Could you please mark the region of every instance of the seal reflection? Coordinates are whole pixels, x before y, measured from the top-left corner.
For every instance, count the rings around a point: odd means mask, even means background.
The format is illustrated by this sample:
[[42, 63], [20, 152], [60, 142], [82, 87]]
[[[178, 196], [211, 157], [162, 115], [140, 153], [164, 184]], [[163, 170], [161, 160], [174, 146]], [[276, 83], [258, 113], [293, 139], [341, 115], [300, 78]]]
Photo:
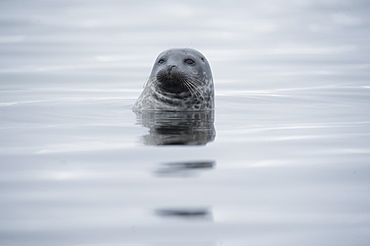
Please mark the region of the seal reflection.
[[143, 126], [149, 128], [149, 134], [143, 136], [142, 139], [143, 143], [147, 145], [205, 145], [215, 139], [216, 133], [214, 126], [214, 113], [213, 109], [208, 111], [183, 111], [179, 112], [173, 111], [143, 111], [135, 112], [137, 116], [137, 122]]
[[212, 212], [207, 208], [167, 208], [163, 209], [158, 209], [154, 211], [157, 216], [169, 218], [186, 219], [198, 219], [213, 220]]
[[160, 168], [155, 172], [158, 176], [163, 177], [185, 177], [192, 176], [199, 173], [199, 171], [205, 171], [213, 169], [215, 167], [216, 163], [215, 161], [208, 160], [206, 161], [198, 161], [186, 162], [182, 162], [164, 163], [163, 166], [165, 167]]

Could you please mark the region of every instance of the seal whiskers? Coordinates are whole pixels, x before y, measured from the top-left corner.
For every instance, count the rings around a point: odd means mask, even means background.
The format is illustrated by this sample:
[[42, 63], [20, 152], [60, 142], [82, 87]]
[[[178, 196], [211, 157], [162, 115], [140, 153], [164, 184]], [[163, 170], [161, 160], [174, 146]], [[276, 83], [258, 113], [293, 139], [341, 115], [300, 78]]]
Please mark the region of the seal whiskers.
[[192, 111], [195, 110], [209, 110], [214, 108], [214, 94], [212, 74], [209, 64], [205, 57], [199, 52], [193, 49], [170, 49], [163, 52], [158, 56], [153, 66], [152, 71], [147, 81], [144, 86], [144, 90], [136, 102], [133, 108], [135, 111], [150, 110]]
[[196, 80], [195, 80], [190, 79], [186, 81], [186, 84], [190, 87], [192, 88], [194, 95], [195, 96], [199, 99], [202, 98], [200, 99], [204, 100], [203, 93], [203, 91], [199, 88], [200, 87], [196, 85], [201, 83], [200, 82]]

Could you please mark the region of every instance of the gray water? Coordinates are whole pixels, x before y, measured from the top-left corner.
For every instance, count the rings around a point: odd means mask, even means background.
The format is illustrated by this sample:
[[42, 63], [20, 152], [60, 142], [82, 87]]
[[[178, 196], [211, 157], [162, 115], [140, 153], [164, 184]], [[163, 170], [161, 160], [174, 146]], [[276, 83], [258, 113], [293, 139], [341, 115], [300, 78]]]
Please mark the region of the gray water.
[[[0, 245], [102, 245], [165, 246], [324, 245], [370, 245], [370, 1], [287, 1], [36, 1], [14, 0], [0, 2]], [[172, 47], [190, 47], [200, 50], [210, 62], [216, 86], [216, 109], [213, 115], [159, 114], [137, 115], [130, 110], [148, 77], [155, 58], [163, 50]]]

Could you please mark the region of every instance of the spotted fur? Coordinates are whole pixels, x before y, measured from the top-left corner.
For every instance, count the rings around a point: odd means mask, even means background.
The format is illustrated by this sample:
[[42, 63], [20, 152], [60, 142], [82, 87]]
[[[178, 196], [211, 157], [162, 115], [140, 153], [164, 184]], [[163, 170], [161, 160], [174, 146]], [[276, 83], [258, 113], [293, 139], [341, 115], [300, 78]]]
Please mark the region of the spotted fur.
[[214, 109], [214, 87], [212, 73], [208, 62], [204, 56], [199, 52], [193, 49], [185, 48], [187, 49], [170, 49], [163, 52], [157, 57], [150, 76], [141, 94], [133, 107], [134, 111], [153, 110], [186, 111], [201, 111]]

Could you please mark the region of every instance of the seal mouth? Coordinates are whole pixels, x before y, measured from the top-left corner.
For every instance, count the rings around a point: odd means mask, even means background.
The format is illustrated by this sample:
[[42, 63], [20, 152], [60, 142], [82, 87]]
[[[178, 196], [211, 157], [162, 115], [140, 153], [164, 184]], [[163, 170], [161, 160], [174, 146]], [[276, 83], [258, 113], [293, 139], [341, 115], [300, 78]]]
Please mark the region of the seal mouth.
[[172, 67], [168, 69], [163, 69], [158, 72], [156, 76], [158, 82], [158, 86], [164, 91], [178, 94], [183, 92], [187, 92], [189, 90], [186, 86], [187, 75], [184, 73], [178, 70], [177, 68]]

